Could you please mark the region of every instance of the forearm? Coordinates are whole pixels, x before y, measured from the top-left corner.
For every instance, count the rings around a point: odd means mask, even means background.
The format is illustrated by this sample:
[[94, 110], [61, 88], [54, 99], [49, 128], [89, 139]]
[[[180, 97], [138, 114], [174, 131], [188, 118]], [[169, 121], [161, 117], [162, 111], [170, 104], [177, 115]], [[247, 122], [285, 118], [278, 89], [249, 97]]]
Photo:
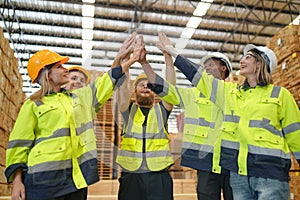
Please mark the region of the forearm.
[[25, 187], [22, 180], [22, 170], [20, 167], [16, 172], [14, 177], [13, 184], [13, 188], [11, 194], [11, 199], [19, 199], [24, 200], [26, 199], [25, 188]]
[[128, 71], [131, 65], [135, 63], [138, 59], [138, 58], [134, 56], [132, 57], [126, 61], [127, 62], [122, 63], [121, 68], [122, 66], [122, 72], [124, 73]]
[[14, 176], [13, 180], [13, 184], [19, 183], [22, 182], [22, 168], [18, 168], [15, 173]]
[[124, 82], [117, 91], [117, 101], [119, 106], [119, 110], [122, 112], [124, 112], [128, 107], [130, 103], [131, 99], [130, 81], [130, 78], [129, 73], [126, 73], [126, 80]]
[[166, 69], [166, 80], [170, 83], [174, 85], [176, 84], [176, 72], [174, 67], [173, 60], [170, 54], [165, 53], [164, 55], [165, 59]]
[[[201, 73], [202, 70], [200, 66], [195, 63], [194, 63], [183, 56], [182, 55], [178, 55], [175, 60], [174, 64], [186, 77], [193, 85], [193, 80], [196, 74], [199, 73]], [[202, 74], [198, 74], [200, 75]]]
[[156, 75], [154, 71], [148, 61], [143, 61], [145, 62], [141, 62], [142, 67], [144, 71], [147, 76], [148, 81], [152, 84], [154, 84]]
[[163, 100], [172, 105], [179, 105], [180, 103], [180, 98], [178, 92], [176, 88], [173, 84], [171, 84], [158, 75], [156, 74], [155, 84], [148, 84], [148, 87], [155, 93]]

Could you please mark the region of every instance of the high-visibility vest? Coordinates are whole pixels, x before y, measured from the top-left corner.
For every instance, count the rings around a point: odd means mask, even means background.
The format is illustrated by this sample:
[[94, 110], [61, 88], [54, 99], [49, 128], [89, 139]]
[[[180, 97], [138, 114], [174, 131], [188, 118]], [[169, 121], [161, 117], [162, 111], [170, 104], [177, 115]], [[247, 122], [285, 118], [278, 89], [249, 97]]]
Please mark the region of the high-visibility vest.
[[276, 179], [283, 181], [288, 181], [289, 177], [288, 173], [291, 165], [290, 155], [291, 151], [300, 164], [300, 114], [299, 109], [291, 93], [286, 89], [282, 87], [277, 87], [272, 84], [266, 85], [258, 85], [254, 88], [242, 89], [236, 83], [226, 82], [215, 79], [189, 60], [179, 55], [176, 59], [175, 64], [203, 94], [209, 98], [214, 103], [223, 110], [224, 114], [222, 127], [221, 131], [223, 136], [221, 146], [221, 166], [242, 175], [254, 176], [258, 177]]
[[[5, 172], [8, 182], [11, 182], [16, 168], [24, 168], [24, 182], [28, 196], [37, 199], [41, 199], [40, 196], [49, 197], [57, 195], [57, 191], [68, 193], [87, 186], [99, 180], [97, 165], [97, 158], [96, 139], [93, 126], [93, 119], [96, 113], [112, 95], [114, 86], [113, 79], [108, 72], [101, 77], [97, 78], [91, 85], [72, 91], [66, 91], [45, 95], [41, 101], [34, 101], [27, 99], [22, 106], [9, 139], [8, 148], [6, 152], [6, 164], [7, 168]], [[40, 188], [43, 192], [37, 192]], [[38, 187], [33, 186], [37, 183]]]
[[[173, 162], [169, 147], [169, 137], [167, 132], [164, 127], [163, 117], [161, 109], [159, 104], [157, 102], [150, 110], [147, 118], [146, 129], [143, 129], [143, 125], [145, 118], [139, 106], [133, 104], [130, 110], [129, 116], [127, 125], [125, 123], [124, 133], [122, 136], [121, 147], [118, 155], [116, 161], [121, 167], [129, 171], [134, 171], [138, 170], [141, 166], [144, 157], [146, 162], [147, 166], [150, 171], [159, 171], [164, 169], [170, 166]], [[143, 139], [145, 139], [145, 152], [143, 152]]]
[[220, 128], [222, 121], [222, 114], [220, 109], [218, 108], [196, 88], [184, 88], [176, 87], [170, 84], [162, 84], [166, 87], [172, 87], [172, 89], [164, 88], [163, 91], [170, 91], [165, 95], [159, 96], [165, 101], [184, 109], [184, 123], [182, 147], [182, 154], [181, 165], [193, 168], [194, 169], [217, 173], [221, 173], [221, 167], [219, 166], [220, 156]]

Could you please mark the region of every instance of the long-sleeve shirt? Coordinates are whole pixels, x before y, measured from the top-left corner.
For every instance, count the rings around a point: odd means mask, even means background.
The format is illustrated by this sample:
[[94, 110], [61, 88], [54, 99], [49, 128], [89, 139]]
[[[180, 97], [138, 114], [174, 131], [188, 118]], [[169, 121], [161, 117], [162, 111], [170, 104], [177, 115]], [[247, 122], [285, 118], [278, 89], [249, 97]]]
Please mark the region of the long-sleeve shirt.
[[43, 97], [41, 101], [34, 101], [27, 99], [22, 106], [12, 131], [10, 135], [8, 147], [6, 154], [6, 168], [5, 173], [8, 182], [12, 182], [14, 174], [18, 168], [22, 168], [23, 172], [23, 181], [25, 185], [26, 193], [26, 199], [37, 199], [39, 200], [59, 197], [85, 187], [99, 180], [97, 162], [96, 138], [94, 134], [93, 123], [93, 118], [99, 110], [111, 96], [115, 86], [119, 84], [122, 73], [121, 67], [117, 67], [109, 71], [101, 77], [96, 78], [94, 82], [88, 86], [76, 90], [51, 93]]
[[[300, 113], [297, 105], [291, 93], [285, 88], [272, 85], [258, 85], [254, 88], [248, 87], [240, 87], [236, 83], [226, 82], [216, 79], [209, 75], [198, 65], [179, 55], [176, 59], [174, 64], [178, 69], [182, 71], [185, 75], [192, 83], [196, 87], [218, 107], [223, 110], [223, 122], [220, 130], [222, 135], [220, 165], [226, 169], [236, 172], [242, 175], [276, 179], [283, 181], [288, 181], [289, 177], [288, 173], [291, 165], [290, 153], [293, 153], [299, 164], [300, 162]], [[168, 91], [169, 94], [174, 91]]]

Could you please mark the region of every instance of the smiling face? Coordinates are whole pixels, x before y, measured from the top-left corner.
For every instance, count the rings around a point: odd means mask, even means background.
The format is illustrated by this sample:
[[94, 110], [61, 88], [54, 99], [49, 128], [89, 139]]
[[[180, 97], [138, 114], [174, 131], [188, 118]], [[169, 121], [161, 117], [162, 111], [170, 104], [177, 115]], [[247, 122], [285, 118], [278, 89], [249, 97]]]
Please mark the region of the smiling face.
[[207, 73], [208, 74], [214, 76], [214, 78], [221, 79], [225, 79], [226, 70], [226, 66], [223, 65], [219, 59], [214, 58], [210, 58], [205, 61], [204, 66]]
[[242, 57], [240, 61], [240, 75], [242, 75], [246, 77], [247, 78], [255, 76], [256, 78], [256, 74], [257, 72], [259, 67], [258, 62], [258, 60], [254, 54], [250, 51]]
[[136, 101], [138, 105], [143, 106], [152, 106], [154, 102], [155, 97], [153, 92], [149, 89], [147, 85], [148, 81], [147, 79], [143, 79], [139, 81], [138, 82], [135, 89], [136, 97]]
[[87, 78], [82, 72], [78, 71], [70, 71], [69, 74], [69, 79], [70, 79], [68, 84], [66, 85], [65, 89], [67, 90], [71, 90], [80, 88], [85, 86], [87, 81]]

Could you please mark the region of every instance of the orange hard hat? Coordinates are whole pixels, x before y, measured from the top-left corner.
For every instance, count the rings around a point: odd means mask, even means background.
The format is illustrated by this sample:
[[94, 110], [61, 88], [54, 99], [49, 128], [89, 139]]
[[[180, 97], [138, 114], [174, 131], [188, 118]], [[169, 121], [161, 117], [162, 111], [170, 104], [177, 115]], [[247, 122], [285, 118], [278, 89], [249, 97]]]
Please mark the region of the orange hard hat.
[[65, 63], [69, 60], [69, 57], [65, 56], [61, 56], [58, 54], [50, 50], [46, 49], [36, 52], [30, 59], [29, 59], [27, 67], [28, 74], [31, 79], [32, 83], [36, 83], [37, 80], [40, 72], [43, 69], [48, 65], [50, 65], [56, 63], [64, 64]]
[[86, 77], [87, 81], [86, 79], [86, 83], [89, 83], [90, 81], [90, 76], [91, 78], [90, 72], [83, 68], [84, 67], [77, 66], [73, 66], [67, 69], [70, 71], [68, 72], [73, 71], [79, 71], [83, 73]]

